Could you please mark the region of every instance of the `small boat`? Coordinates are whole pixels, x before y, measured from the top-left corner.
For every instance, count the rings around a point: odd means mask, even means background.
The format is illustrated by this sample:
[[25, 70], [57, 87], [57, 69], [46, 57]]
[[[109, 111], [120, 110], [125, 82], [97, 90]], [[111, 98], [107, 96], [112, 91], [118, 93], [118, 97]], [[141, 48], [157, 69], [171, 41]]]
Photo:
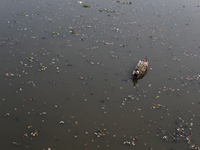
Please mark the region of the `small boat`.
[[136, 66], [132, 73], [132, 79], [138, 79], [142, 77], [145, 73], [147, 70], [148, 66], [148, 62], [147, 58], [144, 59], [139, 61]]

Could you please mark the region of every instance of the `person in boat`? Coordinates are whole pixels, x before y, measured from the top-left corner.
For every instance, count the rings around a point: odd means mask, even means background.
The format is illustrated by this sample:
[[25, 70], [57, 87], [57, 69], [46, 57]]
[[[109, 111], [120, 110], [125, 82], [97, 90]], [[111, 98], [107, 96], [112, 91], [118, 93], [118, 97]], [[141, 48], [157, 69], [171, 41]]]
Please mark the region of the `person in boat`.
[[135, 78], [137, 78], [139, 74], [139, 70], [137, 69], [136, 68], [133, 74]]
[[134, 79], [138, 78], [142, 75], [140, 74], [144, 74], [142, 73], [145, 72], [148, 66], [148, 62], [146, 57], [145, 59], [141, 60], [140, 59], [137, 65], [137, 66], [133, 72], [132, 77]]

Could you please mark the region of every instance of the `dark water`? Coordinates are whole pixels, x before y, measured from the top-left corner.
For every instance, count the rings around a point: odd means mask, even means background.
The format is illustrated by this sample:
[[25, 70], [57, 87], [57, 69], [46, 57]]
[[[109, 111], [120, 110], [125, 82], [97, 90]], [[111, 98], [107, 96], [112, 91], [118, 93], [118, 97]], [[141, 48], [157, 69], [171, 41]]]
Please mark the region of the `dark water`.
[[[200, 106], [199, 91], [199, 78], [200, 72], [199, 65], [200, 49], [199, 34], [200, 14], [199, 1], [180, 0], [174, 1], [147, 0], [125, 1], [129, 4], [118, 1], [85, 1], [81, 4], [77, 1], [63, 1], [53, 0], [47, 1], [1, 0], [0, 5], [0, 24], [1, 28], [0, 43], [0, 70], [1, 78], [0, 82], [1, 90], [0, 107], [1, 119], [0, 123], [1, 139], [0, 149], [20, 149], [41, 150], [49, 148], [53, 150], [76, 149], [113, 149], [117, 150], [126, 149], [132, 149], [143, 150], [152, 148], [154, 150], [167, 149], [188, 150], [190, 145], [185, 142], [183, 136], [178, 142], [168, 142], [162, 139], [164, 135], [168, 135], [176, 131], [178, 126], [175, 122], [179, 116], [189, 123], [193, 123], [193, 126], [187, 127], [187, 135], [192, 135], [191, 143], [200, 145], [199, 112]], [[145, 76], [135, 84], [130, 78], [132, 70], [140, 59], [146, 58], [149, 60], [149, 68]], [[134, 145], [123, 145], [124, 141], [130, 140], [137, 136], [138, 138]], [[99, 129], [104, 130], [105, 136], [99, 138], [94, 134]], [[154, 109], [155, 104], [162, 104], [164, 109]], [[30, 133], [38, 130], [42, 132], [34, 137]], [[91, 8], [84, 8], [83, 5], [89, 5]], [[165, 133], [160, 132], [159, 128], [164, 129]], [[28, 137], [21, 137], [27, 132]], [[47, 112], [43, 116], [39, 114], [43, 112]], [[14, 145], [14, 141], [21, 146]], [[75, 34], [69, 32], [73, 29]], [[64, 120], [64, 124], [59, 123]]]

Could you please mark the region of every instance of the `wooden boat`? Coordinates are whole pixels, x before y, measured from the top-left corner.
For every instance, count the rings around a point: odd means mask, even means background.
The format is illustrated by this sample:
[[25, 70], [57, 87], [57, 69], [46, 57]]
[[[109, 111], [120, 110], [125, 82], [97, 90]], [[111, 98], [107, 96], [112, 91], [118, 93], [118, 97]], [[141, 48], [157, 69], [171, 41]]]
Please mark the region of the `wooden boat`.
[[140, 78], [144, 75], [147, 70], [148, 66], [148, 62], [147, 58], [144, 59], [139, 61], [136, 66], [132, 73], [132, 79], [136, 79]]

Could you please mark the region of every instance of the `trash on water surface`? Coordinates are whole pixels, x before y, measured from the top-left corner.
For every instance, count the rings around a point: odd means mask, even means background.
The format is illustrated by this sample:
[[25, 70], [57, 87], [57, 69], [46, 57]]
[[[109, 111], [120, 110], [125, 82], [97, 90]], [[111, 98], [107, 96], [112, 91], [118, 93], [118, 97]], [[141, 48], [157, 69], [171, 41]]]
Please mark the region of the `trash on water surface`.
[[90, 8], [90, 6], [88, 5], [83, 5], [84, 8]]
[[19, 146], [23, 145], [21, 143], [13, 142], [13, 145]]
[[11, 115], [10, 114], [10, 113], [7, 112], [4, 116], [5, 118]]
[[[93, 133], [98, 137], [106, 136], [105, 135], [104, 131], [100, 130], [102, 129], [98, 129], [97, 132]], [[106, 130], [105, 128], [104, 130]]]
[[42, 112], [38, 114], [41, 116], [46, 115], [46, 112]]
[[54, 32], [53, 31], [52, 36], [58, 36], [61, 35], [57, 32]]
[[31, 134], [33, 137], [37, 136], [42, 133], [40, 129], [35, 129], [35, 131], [31, 132]]
[[28, 139], [28, 134], [26, 133], [21, 136], [23, 137], [27, 137]]
[[178, 119], [174, 122], [179, 126], [176, 128], [176, 132], [170, 133], [171, 132], [166, 132], [165, 128], [163, 127], [159, 127], [159, 130], [165, 135], [161, 138], [164, 140], [168, 142], [181, 141], [179, 140], [184, 139], [187, 143], [187, 144], [191, 145], [189, 147], [190, 150], [196, 149], [200, 149], [200, 147], [197, 145], [196, 144], [192, 144], [191, 137], [192, 139], [192, 131], [191, 133], [192, 128], [190, 127], [193, 127], [193, 123], [189, 123], [181, 118], [182, 117], [178, 117]]
[[64, 124], [64, 121], [60, 121], [60, 124]]
[[4, 75], [7, 77], [20, 77], [22, 75], [19, 74], [7, 73]]

